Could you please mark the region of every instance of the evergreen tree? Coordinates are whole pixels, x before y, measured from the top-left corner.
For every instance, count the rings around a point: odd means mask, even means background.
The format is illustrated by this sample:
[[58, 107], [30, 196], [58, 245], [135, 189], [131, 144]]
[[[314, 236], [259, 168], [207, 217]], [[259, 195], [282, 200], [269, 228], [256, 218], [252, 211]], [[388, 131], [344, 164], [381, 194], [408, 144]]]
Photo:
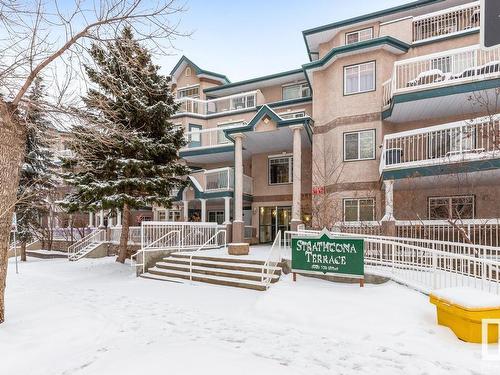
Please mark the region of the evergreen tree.
[[73, 171], [69, 174], [68, 182], [77, 189], [67, 198], [66, 206], [71, 211], [121, 210], [123, 217], [118, 260], [122, 264], [126, 260], [130, 210], [142, 208], [156, 204], [171, 208], [170, 192], [184, 184], [182, 177], [188, 173], [188, 168], [179, 162], [178, 150], [186, 144], [182, 129], [176, 129], [170, 119], [178, 107], [172, 94], [170, 77], [159, 74], [159, 67], [153, 64], [150, 53], [134, 39], [130, 28], [124, 28], [119, 38], [103, 45], [94, 44], [90, 52], [96, 66], [85, 65], [86, 72], [91, 82], [95, 84], [84, 99], [87, 109], [88, 124], [74, 127], [74, 140], [71, 146], [76, 155]]
[[18, 192], [18, 200], [16, 204], [17, 226], [17, 236], [21, 245], [21, 260], [26, 261], [26, 243], [33, 240], [35, 234], [41, 227], [42, 218], [48, 215], [50, 208], [48, 197], [51, 191], [55, 186], [54, 171], [55, 165], [52, 152], [47, 137], [47, 132], [51, 126], [44, 114], [37, 106], [32, 104], [43, 100], [45, 88], [40, 77], [36, 77], [28, 97], [28, 105], [24, 114], [27, 125], [27, 134], [25, 158], [21, 171]]

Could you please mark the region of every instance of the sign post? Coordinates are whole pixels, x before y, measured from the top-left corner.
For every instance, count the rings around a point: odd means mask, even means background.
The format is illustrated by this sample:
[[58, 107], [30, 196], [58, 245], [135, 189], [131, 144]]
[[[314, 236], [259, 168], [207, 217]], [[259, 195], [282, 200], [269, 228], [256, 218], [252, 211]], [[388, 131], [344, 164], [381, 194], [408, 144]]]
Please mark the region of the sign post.
[[296, 279], [296, 273], [327, 275], [342, 277], [359, 279], [361, 288], [364, 286], [364, 240], [355, 238], [333, 237], [326, 228], [317, 236], [308, 236], [292, 238], [292, 269], [294, 282]]
[[18, 268], [17, 249], [16, 235], [17, 231], [17, 217], [16, 213], [14, 213], [12, 219], [11, 228], [11, 232], [13, 232], [14, 251], [15, 259], [16, 274], [18, 274]]
[[500, 1], [496, 0], [481, 0], [480, 6], [481, 12], [480, 16], [481, 28], [480, 32], [481, 46], [484, 48], [492, 48], [500, 44]]

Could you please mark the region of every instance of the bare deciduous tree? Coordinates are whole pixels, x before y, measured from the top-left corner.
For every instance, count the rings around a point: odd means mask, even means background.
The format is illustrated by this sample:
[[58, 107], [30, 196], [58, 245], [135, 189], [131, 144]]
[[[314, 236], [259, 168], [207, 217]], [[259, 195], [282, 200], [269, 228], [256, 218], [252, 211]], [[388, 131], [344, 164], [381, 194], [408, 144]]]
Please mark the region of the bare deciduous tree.
[[[0, 0], [0, 176], [0, 323], [4, 321], [4, 296], [7, 267], [7, 253], [11, 220], [16, 200], [20, 166], [24, 157], [24, 151], [26, 139], [26, 125], [20, 115], [20, 108], [28, 103], [27, 92], [37, 76], [43, 75], [49, 87], [57, 92], [52, 101], [35, 104], [49, 111], [61, 111], [78, 92], [71, 84], [84, 79], [81, 68], [81, 61], [86, 58], [89, 43], [116, 39], [116, 31], [128, 24], [133, 30], [137, 38], [163, 51], [170, 46], [174, 38], [180, 35], [177, 31], [176, 13], [182, 10], [173, 0], [129, 0], [75, 1], [70, 4], [66, 1], [56, 1], [28, 0], [22, 1]], [[65, 76], [62, 80], [58, 78], [61, 73]]]

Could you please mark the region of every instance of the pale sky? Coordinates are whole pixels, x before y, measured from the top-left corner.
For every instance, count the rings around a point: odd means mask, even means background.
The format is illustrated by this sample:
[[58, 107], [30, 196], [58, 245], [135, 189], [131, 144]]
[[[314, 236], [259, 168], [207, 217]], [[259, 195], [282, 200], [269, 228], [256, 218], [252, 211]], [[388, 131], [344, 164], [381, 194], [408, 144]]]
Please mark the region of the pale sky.
[[162, 72], [168, 74], [181, 56], [184, 54], [200, 67], [204, 69], [227, 75], [231, 82], [298, 68], [308, 60], [302, 34], [303, 30], [410, 2], [410, 0], [256, 0], [249, 1], [232, 0], [186, 0], [187, 11], [182, 15], [180, 31], [193, 31], [192, 37], [178, 39], [175, 43], [175, 56], [162, 56], [154, 60], [162, 67]]

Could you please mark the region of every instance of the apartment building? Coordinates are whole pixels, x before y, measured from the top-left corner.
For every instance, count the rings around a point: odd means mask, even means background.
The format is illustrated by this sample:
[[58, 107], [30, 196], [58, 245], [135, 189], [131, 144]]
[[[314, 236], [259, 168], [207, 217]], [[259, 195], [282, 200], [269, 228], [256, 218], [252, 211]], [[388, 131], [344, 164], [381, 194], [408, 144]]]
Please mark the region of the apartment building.
[[500, 211], [499, 189], [500, 175], [500, 126], [496, 115], [500, 110], [500, 48], [484, 50], [480, 47], [480, 3], [461, 0], [422, 0], [303, 31], [309, 61], [295, 70], [232, 83], [223, 75], [202, 69], [186, 57], [182, 57], [171, 73], [181, 110], [174, 117], [174, 123], [185, 128], [188, 145], [179, 154], [194, 170], [185, 189], [175, 193], [175, 206], [173, 210], [153, 209], [157, 220], [198, 220], [232, 224], [233, 241], [270, 242], [278, 230], [292, 229], [298, 225], [374, 225], [384, 233], [395, 234], [401, 221], [475, 220], [498, 218]]

